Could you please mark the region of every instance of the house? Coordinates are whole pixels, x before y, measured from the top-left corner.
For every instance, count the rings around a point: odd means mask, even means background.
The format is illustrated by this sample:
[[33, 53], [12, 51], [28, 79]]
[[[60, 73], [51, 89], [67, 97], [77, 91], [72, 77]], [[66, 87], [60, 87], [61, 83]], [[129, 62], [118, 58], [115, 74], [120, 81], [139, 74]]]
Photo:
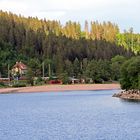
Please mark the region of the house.
[[58, 79], [58, 77], [52, 76], [50, 82], [49, 80], [49, 84], [62, 84], [63, 83], [62, 80]]
[[11, 74], [13, 77], [24, 77], [26, 75], [28, 67], [27, 69], [27, 67], [24, 63], [20, 62], [16, 62], [16, 64], [12, 67]]
[[76, 84], [80, 83], [80, 80], [73, 77], [69, 77], [69, 82], [72, 84]]

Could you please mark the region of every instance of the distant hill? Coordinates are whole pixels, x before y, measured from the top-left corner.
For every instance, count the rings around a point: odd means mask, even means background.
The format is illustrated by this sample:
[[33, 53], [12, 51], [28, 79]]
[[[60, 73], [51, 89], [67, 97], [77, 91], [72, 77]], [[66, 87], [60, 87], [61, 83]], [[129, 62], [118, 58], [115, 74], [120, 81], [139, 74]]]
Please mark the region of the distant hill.
[[[106, 22], [100, 23], [96, 21], [89, 24], [86, 20], [85, 23], [85, 27], [82, 31], [80, 23], [69, 21], [64, 25], [61, 24], [60, 21], [39, 20], [36, 16], [36, 18], [30, 17], [26, 18], [19, 15], [20, 16], [11, 13], [0, 11], [0, 71], [3, 75], [7, 69], [7, 64], [13, 65], [17, 61], [22, 61], [27, 65], [33, 58], [37, 62], [41, 64], [44, 62], [51, 64], [52, 73], [56, 74], [64, 72], [70, 73], [67, 71], [67, 67], [73, 65], [78, 59], [79, 67], [83, 64], [85, 60], [89, 61], [93, 60], [106, 60], [110, 61], [114, 57], [117, 55], [121, 55], [126, 57], [130, 57], [136, 54], [140, 53], [140, 34], [133, 34], [132, 30], [128, 32], [122, 33], [119, 32], [119, 28], [117, 25], [110, 22]], [[70, 74], [75, 73], [73, 69]], [[47, 65], [45, 70], [48, 71]]]

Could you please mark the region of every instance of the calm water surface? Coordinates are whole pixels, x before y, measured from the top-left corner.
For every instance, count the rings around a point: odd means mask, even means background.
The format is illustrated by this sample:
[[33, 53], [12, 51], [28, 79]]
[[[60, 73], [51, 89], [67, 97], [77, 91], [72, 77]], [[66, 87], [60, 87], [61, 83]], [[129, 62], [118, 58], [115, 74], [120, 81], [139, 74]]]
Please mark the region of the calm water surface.
[[13, 94], [0, 94], [0, 140], [140, 140], [140, 102], [130, 102], [118, 99], [119, 98], [113, 98], [112, 94], [119, 91], [113, 90], [108, 90], [104, 91], [80, 91], [47, 93]]

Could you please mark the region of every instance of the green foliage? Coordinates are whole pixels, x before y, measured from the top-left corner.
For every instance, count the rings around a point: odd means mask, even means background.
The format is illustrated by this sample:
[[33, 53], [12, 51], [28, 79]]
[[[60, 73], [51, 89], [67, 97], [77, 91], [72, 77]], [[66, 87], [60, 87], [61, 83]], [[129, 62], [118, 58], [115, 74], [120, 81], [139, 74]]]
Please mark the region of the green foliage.
[[73, 76], [74, 75], [72, 62], [68, 60], [66, 60], [65, 63], [65, 70], [69, 76]]
[[140, 73], [138, 76], [138, 89], [140, 89]]
[[91, 78], [92, 78], [92, 80], [96, 83], [101, 83], [105, 81], [110, 80], [111, 76], [110, 71], [111, 71], [110, 69], [110, 65], [109, 61], [103, 60], [105, 61], [101, 60], [97, 61], [96, 60], [92, 60], [87, 66], [87, 68], [85, 72], [85, 76]]
[[116, 40], [117, 40], [117, 44], [124, 47], [126, 50], [130, 50], [134, 52], [136, 54], [140, 54], [140, 34], [134, 34], [132, 30], [128, 31], [127, 31], [121, 34], [122, 33], [118, 33], [116, 37], [117, 37]]
[[32, 87], [34, 84], [34, 74], [31, 68], [29, 68], [26, 75], [27, 79], [27, 83], [31, 85]]
[[128, 60], [122, 65], [121, 70], [121, 75], [120, 84], [121, 82], [122, 89], [127, 89], [125, 90], [132, 89], [140, 89], [140, 83], [139, 85], [140, 81], [140, 57], [134, 57]]
[[40, 77], [36, 77], [38, 78], [34, 79], [34, 83], [37, 85], [41, 85], [45, 84], [45, 81]]
[[2, 87], [6, 87], [6, 85], [2, 82], [0, 82], [0, 89]]
[[[66, 75], [77, 78], [86, 77], [92, 77], [95, 82], [100, 82], [110, 80], [111, 76], [110, 60], [117, 55], [121, 55], [126, 57], [130, 57], [134, 55], [131, 51], [139, 53], [139, 35], [133, 34], [133, 42], [131, 38], [133, 33], [127, 34], [120, 34], [118, 26], [110, 22], [102, 22], [104, 23], [91, 22], [90, 26], [86, 20], [85, 25], [85, 30], [83, 31], [80, 24], [76, 22], [68, 21], [63, 27], [59, 21], [52, 21], [40, 20], [37, 18], [33, 18], [31, 17], [27, 18], [10, 13], [0, 11], [0, 72], [3, 77], [7, 77], [8, 69], [8, 65], [10, 65], [10, 70], [16, 61], [22, 61], [27, 64], [29, 69], [27, 75], [28, 79], [28, 83], [32, 85], [34, 84], [34, 77], [41, 77], [42, 75], [47, 76], [56, 76], [63, 75], [60, 77], [67, 77]], [[115, 69], [116, 66], [120, 65], [116, 62], [112, 61], [112, 68], [118, 77], [112, 79], [119, 79], [119, 70]], [[42, 63], [44, 63], [44, 73], [42, 71]], [[129, 43], [129, 47], [132, 49], [127, 48]]]
[[0, 72], [3, 77], [7, 77], [8, 69], [8, 64], [12, 65], [13, 64], [15, 63], [17, 56], [16, 58], [16, 53], [14, 49], [11, 48], [13, 47], [9, 44], [5, 42], [0, 40]]
[[118, 55], [114, 57], [111, 59], [111, 72], [112, 80], [119, 80], [120, 78], [120, 70], [123, 63], [125, 62], [126, 58], [123, 56]]
[[57, 77], [61, 80], [62, 80], [63, 85], [64, 84], [68, 84], [69, 80], [68, 74], [65, 72], [61, 74]]
[[73, 70], [75, 75], [74, 76], [78, 77], [78, 76], [80, 73], [80, 63], [78, 59], [76, 58], [73, 63]]
[[34, 58], [30, 59], [28, 63], [28, 67], [31, 69], [34, 76], [39, 76], [41, 73], [41, 65], [38, 59], [35, 58], [33, 59]]
[[17, 84], [13, 84], [12, 87], [26, 87], [26, 84], [24, 83], [15, 83]]

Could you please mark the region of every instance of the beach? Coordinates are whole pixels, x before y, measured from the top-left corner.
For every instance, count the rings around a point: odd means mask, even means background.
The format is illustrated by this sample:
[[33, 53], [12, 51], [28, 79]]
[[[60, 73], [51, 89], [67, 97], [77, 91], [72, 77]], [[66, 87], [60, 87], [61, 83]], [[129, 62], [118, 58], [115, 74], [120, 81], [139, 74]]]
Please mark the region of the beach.
[[51, 92], [66, 91], [76, 91], [91, 90], [106, 90], [121, 89], [120, 84], [116, 84], [116, 83], [114, 84], [82, 84], [66, 85], [51, 85], [35, 86], [28, 87], [14, 88], [0, 88], [0, 93], [25, 93], [40, 92]]

